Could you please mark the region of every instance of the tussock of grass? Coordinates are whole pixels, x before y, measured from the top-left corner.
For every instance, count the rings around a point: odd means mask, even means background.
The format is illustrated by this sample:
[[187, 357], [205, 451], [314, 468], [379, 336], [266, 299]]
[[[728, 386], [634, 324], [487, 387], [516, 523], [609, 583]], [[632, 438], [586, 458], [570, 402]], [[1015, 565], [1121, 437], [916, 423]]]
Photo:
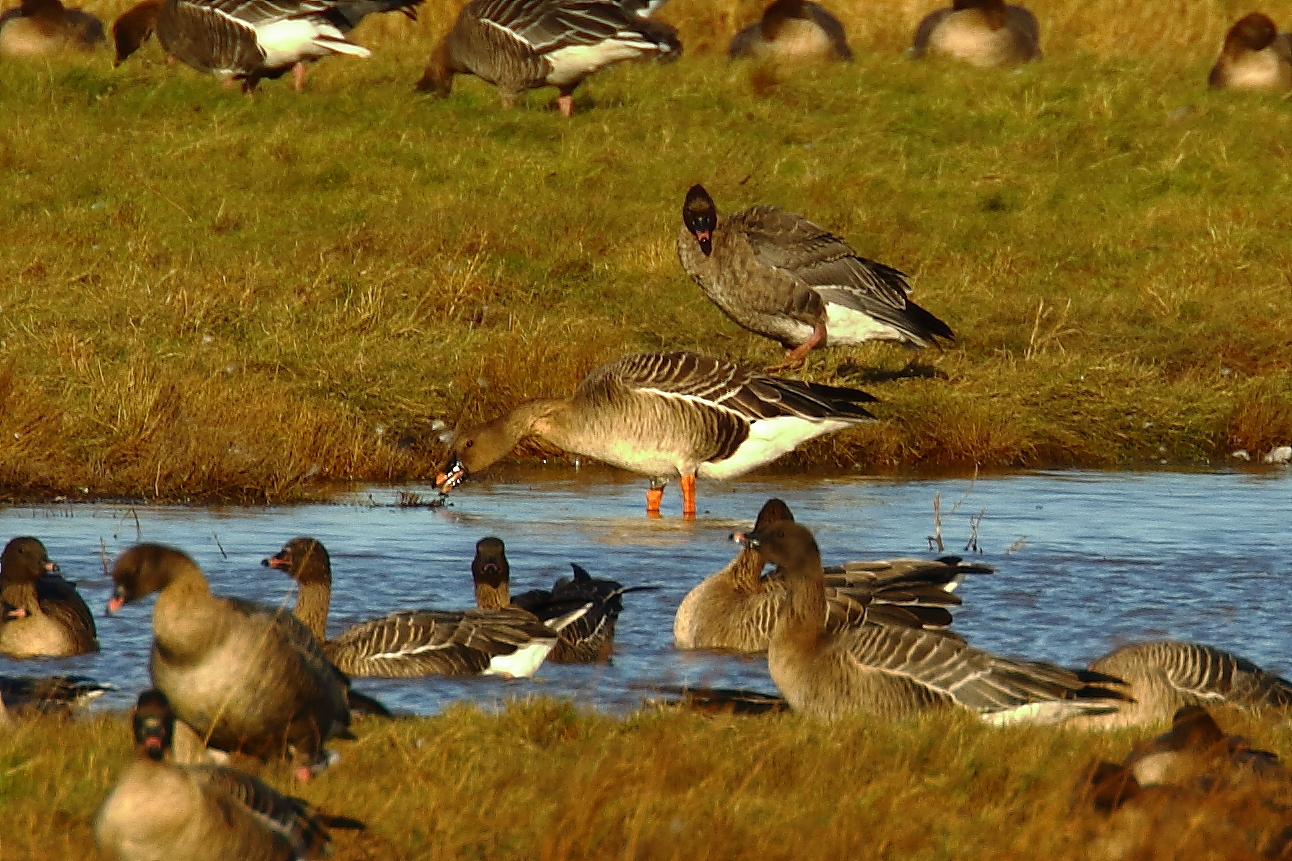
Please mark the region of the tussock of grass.
[[[723, 319], [681, 272], [672, 250], [682, 194], [702, 180], [725, 211], [771, 201], [805, 214], [912, 277], [916, 299], [951, 324], [961, 339], [949, 350], [913, 355], [891, 345], [819, 352], [802, 373], [813, 380], [860, 384], [880, 396], [883, 423], [814, 444], [793, 461], [863, 468], [1190, 463], [1222, 457], [1240, 444], [1258, 454], [1292, 437], [1292, 309], [1286, 100], [1207, 92], [1204, 75], [1227, 25], [1247, 8], [1223, 4], [1037, 2], [1047, 59], [1008, 73], [908, 62], [899, 52], [927, 5], [908, 2], [839, 7], [859, 58], [846, 68], [770, 69], [721, 61], [727, 38], [760, 4], [674, 0], [665, 11], [688, 45], [681, 63], [625, 65], [594, 77], [579, 92], [579, 116], [563, 123], [542, 91], [504, 113], [492, 88], [465, 78], [446, 102], [414, 94], [412, 82], [457, 8], [428, 5], [414, 24], [397, 15], [366, 22], [355, 37], [376, 51], [369, 62], [335, 58], [316, 64], [304, 97], [273, 81], [247, 99], [183, 68], [165, 66], [155, 45], [117, 70], [108, 56], [0, 65], [0, 216], [12, 229], [0, 257], [0, 484], [11, 497], [69, 493], [278, 500], [307, 496], [336, 481], [428, 478], [437, 460], [436, 420], [476, 421], [527, 397], [565, 393], [590, 368], [630, 350], [691, 348], [765, 366], [781, 352]], [[87, 6], [109, 18], [125, 5], [114, 0]], [[1264, 8], [1278, 20], [1292, 19], [1287, 3]]]
[[[336, 859], [544, 858], [802, 858], [806, 851], [819, 858], [1086, 858], [1091, 841], [1108, 832], [1108, 822], [1074, 800], [1084, 770], [1096, 759], [1119, 760], [1143, 733], [1102, 735], [1040, 728], [990, 729], [964, 716], [944, 715], [896, 725], [818, 724], [794, 715], [736, 718], [644, 710], [621, 720], [579, 710], [567, 703], [537, 700], [513, 703], [496, 716], [462, 705], [434, 718], [359, 724], [359, 740], [342, 747], [343, 761], [320, 779], [303, 787], [270, 770], [265, 778], [326, 810], [366, 820], [366, 834], [336, 834]], [[92, 813], [130, 756], [127, 721], [116, 715], [72, 723], [24, 723], [0, 738], [0, 793], [8, 825], [0, 839], [3, 856], [39, 860], [90, 856]], [[1219, 798], [1190, 811], [1194, 828], [1175, 822], [1147, 833], [1144, 858], [1249, 858], [1238, 843], [1218, 844], [1216, 827], [1227, 799]], [[1292, 745], [1287, 726], [1273, 727], [1224, 711], [1218, 717], [1227, 728], [1249, 734], [1259, 744], [1286, 756]]]

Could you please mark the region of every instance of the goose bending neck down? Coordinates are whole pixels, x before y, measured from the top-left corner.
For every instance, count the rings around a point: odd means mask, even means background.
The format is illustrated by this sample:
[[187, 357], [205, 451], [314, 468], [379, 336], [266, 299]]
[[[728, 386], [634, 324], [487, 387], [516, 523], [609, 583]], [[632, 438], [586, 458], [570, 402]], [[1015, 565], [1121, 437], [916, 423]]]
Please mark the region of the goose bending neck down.
[[67, 657], [98, 651], [97, 631], [92, 614], [73, 584], [59, 576], [58, 567], [49, 559], [44, 544], [34, 537], [24, 536], [9, 540], [0, 556], [0, 653], [14, 658]]
[[1292, 34], [1280, 34], [1273, 20], [1262, 13], [1252, 12], [1236, 22], [1227, 33], [1220, 54], [1209, 75], [1208, 82], [1212, 89], [1225, 89], [1280, 92], [1292, 89]]
[[0, 57], [37, 57], [54, 55], [67, 50], [92, 51], [104, 38], [103, 26], [98, 18], [82, 10], [65, 8], [59, 0], [22, 0], [21, 6], [0, 13]]
[[493, 465], [527, 437], [536, 437], [572, 453], [588, 456], [653, 478], [647, 494], [647, 512], [657, 516], [666, 482], [673, 477], [680, 477], [685, 517], [696, 515], [695, 477], [718, 479], [736, 477], [772, 461], [810, 439], [874, 419], [861, 405], [875, 399], [859, 390], [772, 377], [725, 361], [683, 352], [627, 356], [592, 371], [568, 398], [530, 401], [489, 422], [459, 433], [452, 441], [447, 464], [435, 483], [446, 494], [469, 476]]
[[1020, 6], [1007, 4], [1002, 0], [954, 0], [951, 7], [937, 10], [926, 16], [918, 25], [909, 54], [914, 60], [928, 56], [949, 58], [980, 67], [994, 67], [1040, 60], [1042, 55], [1039, 45], [1039, 23], [1031, 12]]
[[728, 46], [728, 59], [769, 57], [786, 60], [819, 58], [847, 62], [853, 61], [853, 53], [847, 43], [842, 23], [820, 5], [810, 0], [776, 0], [765, 9], [761, 20], [736, 33]]

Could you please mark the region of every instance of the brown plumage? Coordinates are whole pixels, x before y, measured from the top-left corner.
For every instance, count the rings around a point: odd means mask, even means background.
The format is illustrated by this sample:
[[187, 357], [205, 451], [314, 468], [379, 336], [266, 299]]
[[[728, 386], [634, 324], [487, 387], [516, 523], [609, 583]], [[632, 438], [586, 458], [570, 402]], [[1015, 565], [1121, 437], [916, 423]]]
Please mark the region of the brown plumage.
[[1273, 20], [1260, 12], [1252, 12], [1236, 22], [1227, 32], [1220, 54], [1209, 75], [1208, 81], [1210, 88], [1278, 92], [1292, 90], [1292, 34], [1280, 34]]
[[810, 0], [776, 0], [765, 9], [760, 20], [737, 33], [729, 43], [728, 58], [732, 60], [747, 58], [770, 58], [783, 61], [806, 59], [827, 59], [847, 62], [853, 60], [853, 54], [847, 43], [843, 25], [823, 7]]
[[723, 479], [740, 475], [772, 461], [808, 439], [872, 419], [861, 405], [874, 399], [863, 391], [771, 377], [725, 361], [682, 352], [628, 356], [592, 371], [568, 398], [527, 401], [501, 417], [458, 434], [452, 442], [445, 470], [436, 479], [443, 493], [504, 457], [525, 437], [535, 436], [563, 449], [652, 477], [652, 489], [647, 493], [648, 512], [658, 512], [664, 486], [671, 477], [681, 477], [684, 516], [695, 516], [695, 477]]
[[22, 0], [21, 5], [0, 14], [0, 57], [13, 58], [47, 56], [67, 51], [91, 51], [105, 38], [102, 23], [93, 15], [76, 8], [66, 9], [59, 0]]
[[59, 576], [56, 566], [49, 559], [44, 545], [35, 537], [17, 537], [8, 542], [0, 556], [0, 653], [16, 658], [49, 657], [66, 657], [98, 651], [97, 633], [92, 614], [73, 584]]
[[893, 340], [919, 348], [955, 337], [946, 324], [907, 298], [908, 284], [900, 271], [860, 256], [843, 240], [797, 214], [769, 205], [754, 206], [720, 220], [714, 201], [702, 185], [694, 185], [686, 195], [676, 247], [681, 266], [714, 304], [739, 326], [776, 341], [788, 350], [785, 361], [769, 370], [797, 365], [816, 347], [853, 345], [872, 340]]
[[925, 17], [918, 26], [909, 55], [914, 58], [939, 57], [957, 60], [979, 67], [992, 67], [1039, 60], [1042, 55], [1039, 46], [1039, 25], [1034, 15], [1022, 6], [1007, 5], [1001, 0], [955, 0], [952, 7], [936, 10]]

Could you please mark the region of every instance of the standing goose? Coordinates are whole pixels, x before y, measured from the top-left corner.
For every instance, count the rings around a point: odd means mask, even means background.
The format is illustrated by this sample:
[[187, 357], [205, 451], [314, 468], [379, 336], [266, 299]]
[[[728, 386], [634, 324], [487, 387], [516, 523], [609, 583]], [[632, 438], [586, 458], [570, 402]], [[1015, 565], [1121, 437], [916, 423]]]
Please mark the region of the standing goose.
[[330, 557], [320, 541], [300, 536], [287, 542], [280, 552], [262, 564], [285, 572], [301, 585], [295, 614], [319, 639], [327, 656], [348, 675], [375, 677], [417, 677], [429, 675], [495, 675], [518, 678], [532, 676], [557, 643], [559, 630], [587, 611], [585, 604], [545, 624], [527, 611], [514, 607], [486, 608], [481, 596], [493, 587], [476, 575], [476, 593], [481, 609], [461, 611], [418, 610], [397, 612], [352, 626], [331, 640], [324, 638], [330, 603], [331, 579]]
[[150, 689], [140, 695], [131, 719], [137, 754], [104, 801], [95, 817], [94, 830], [99, 849], [115, 861], [232, 861], [290, 861], [325, 857], [330, 839], [326, 827], [363, 829], [362, 822], [318, 814], [304, 800], [282, 795], [252, 775], [219, 765], [178, 765], [171, 755], [176, 724], [175, 715], [163, 693]]
[[683, 268], [713, 303], [738, 325], [782, 344], [788, 350], [785, 361], [769, 371], [800, 364], [814, 347], [832, 345], [853, 345], [872, 340], [893, 340], [919, 347], [955, 338], [948, 325], [908, 299], [906, 277], [897, 270], [858, 255], [845, 241], [798, 215], [771, 205], [757, 205], [720, 220], [714, 201], [701, 185], [695, 185], [686, 194], [676, 249]]
[[297, 91], [304, 87], [304, 62], [339, 53], [366, 59], [372, 52], [347, 40], [346, 35], [363, 16], [373, 11], [401, 11], [412, 17], [412, 8], [422, 0], [144, 0], [118, 18], [112, 27], [118, 65], [136, 51], [155, 31], [166, 52], [200, 72], [211, 72], [229, 81], [241, 81], [244, 93], [254, 90], [261, 78], [276, 78], [292, 70]]
[[21, 5], [0, 14], [0, 57], [35, 57], [56, 54], [69, 50], [90, 51], [105, 39], [103, 27], [98, 18], [79, 9], [67, 9], [57, 0], [22, 0]]
[[847, 43], [843, 25], [823, 7], [810, 0], [775, 0], [765, 11], [760, 21], [741, 30], [731, 40], [728, 51], [729, 60], [748, 58], [769, 58], [788, 60], [821, 58], [849, 62], [853, 60], [853, 53]]
[[91, 612], [73, 585], [58, 575], [56, 565], [49, 560], [43, 543], [33, 537], [17, 537], [8, 542], [0, 556], [0, 604], [4, 605], [0, 617], [0, 653], [16, 658], [51, 657], [66, 657], [98, 651], [97, 631]]
[[1286, 91], [1292, 88], [1292, 34], [1279, 34], [1274, 21], [1260, 12], [1252, 12], [1236, 22], [1227, 33], [1219, 57], [1210, 72], [1208, 80], [1210, 88], [1252, 91]]
[[962, 639], [935, 631], [867, 623], [830, 630], [824, 625], [827, 615], [825, 576], [813, 534], [796, 523], [783, 521], [735, 538], [758, 551], [765, 561], [779, 565], [788, 594], [775, 623], [768, 650], [768, 664], [771, 677], [793, 709], [830, 721], [855, 712], [885, 719], [900, 719], [938, 708], [956, 707], [975, 713], [988, 723], [1055, 723], [1075, 716], [1112, 709], [1124, 696], [1111, 687], [1119, 681], [1102, 674], [1001, 657], [967, 645]]
[[681, 47], [672, 28], [631, 13], [615, 0], [473, 0], [460, 13], [455, 24], [433, 52], [417, 89], [448, 97], [455, 74], [472, 74], [500, 88], [504, 108], [511, 108], [520, 92], [545, 86], [558, 87], [560, 113], [567, 118], [573, 115], [573, 91], [588, 75], [617, 62], [651, 56], [664, 59], [680, 53]]
[[153, 685], [166, 695], [177, 715], [216, 748], [263, 758], [291, 754], [300, 766], [297, 774], [307, 780], [309, 771], [326, 762], [325, 743], [332, 738], [349, 736], [348, 680], [328, 661], [315, 637], [290, 614], [247, 601], [214, 596], [200, 568], [183, 552], [156, 544], [141, 544], [124, 552], [111, 570], [115, 588], [107, 610], [115, 614], [123, 605], [159, 592], [151, 619], [154, 635], [149, 667]]
[[1038, 60], [1042, 57], [1039, 45], [1039, 25], [1034, 15], [1022, 6], [1007, 5], [1001, 0], [954, 0], [953, 7], [933, 11], [920, 22], [908, 53], [912, 58], [943, 57], [960, 61], [979, 67], [994, 67]]
[[680, 476], [684, 517], [696, 515], [695, 478], [724, 479], [742, 475], [778, 458], [809, 439], [874, 419], [860, 404], [876, 400], [864, 391], [772, 377], [725, 361], [684, 352], [630, 355], [591, 371], [568, 398], [528, 401], [498, 418], [457, 435], [452, 442], [445, 470], [436, 478], [437, 489], [446, 494], [470, 475], [495, 464], [525, 438], [535, 436], [560, 448], [652, 477], [651, 488], [647, 492], [647, 512], [658, 514], [665, 484], [671, 477]]
[[1181, 707], [1211, 703], [1224, 703], [1246, 709], [1269, 707], [1285, 710], [1292, 709], [1292, 682], [1264, 670], [1247, 660], [1231, 653], [1202, 644], [1163, 640], [1120, 647], [1088, 665], [1091, 671], [1119, 677], [1128, 685], [1131, 698], [1112, 713], [1084, 719], [1095, 726], [1136, 726], [1165, 722]]
[[[952, 617], [946, 607], [957, 606], [961, 599], [952, 593], [967, 573], [990, 573], [991, 567], [964, 563], [954, 556], [931, 561], [905, 559], [850, 563], [826, 570], [827, 629], [856, 623], [859, 614], [871, 623], [940, 629], [949, 625]], [[679, 605], [674, 621], [674, 643], [678, 649], [720, 649], [744, 652], [766, 652], [776, 618], [788, 597], [784, 582], [774, 574], [763, 578], [764, 560], [754, 548], [743, 547], [732, 562], [691, 590]], [[753, 531], [759, 532], [778, 522], [794, 522], [792, 513], [781, 499], [770, 499], [760, 511]]]

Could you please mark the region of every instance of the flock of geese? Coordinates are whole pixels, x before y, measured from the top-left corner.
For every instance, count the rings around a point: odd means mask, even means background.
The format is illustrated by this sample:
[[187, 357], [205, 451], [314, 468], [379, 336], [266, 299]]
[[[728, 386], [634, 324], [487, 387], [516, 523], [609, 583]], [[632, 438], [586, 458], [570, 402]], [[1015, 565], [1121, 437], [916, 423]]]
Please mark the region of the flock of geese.
[[[432, 53], [417, 89], [447, 97], [455, 74], [472, 74], [499, 87], [504, 106], [511, 106], [523, 90], [556, 86], [561, 114], [573, 114], [573, 90], [590, 74], [620, 61], [652, 58], [665, 63], [679, 58], [683, 47], [673, 26], [652, 17], [665, 0], [471, 0]], [[304, 87], [306, 63], [336, 54], [367, 58], [371, 51], [348, 38], [351, 31], [369, 14], [397, 11], [412, 17], [422, 0], [143, 0], [112, 24], [116, 63], [122, 63], [155, 33], [168, 56], [252, 91], [260, 80], [292, 73], [298, 91]], [[982, 67], [1002, 66], [1041, 59], [1039, 23], [1029, 10], [1000, 0], [954, 0], [952, 7], [932, 11], [919, 23], [907, 54], [913, 58], [942, 57]], [[733, 35], [727, 53], [731, 59], [753, 58], [850, 60], [854, 57], [840, 21], [812, 0], [775, 0], [759, 20]], [[1265, 15], [1255, 11], [1231, 26], [1208, 80], [1212, 88], [1285, 91], [1292, 88], [1292, 40]], [[65, 8], [59, 0], [26, 0], [0, 17], [0, 57], [44, 56], [68, 50], [91, 50], [105, 38], [102, 23], [82, 10]]]

